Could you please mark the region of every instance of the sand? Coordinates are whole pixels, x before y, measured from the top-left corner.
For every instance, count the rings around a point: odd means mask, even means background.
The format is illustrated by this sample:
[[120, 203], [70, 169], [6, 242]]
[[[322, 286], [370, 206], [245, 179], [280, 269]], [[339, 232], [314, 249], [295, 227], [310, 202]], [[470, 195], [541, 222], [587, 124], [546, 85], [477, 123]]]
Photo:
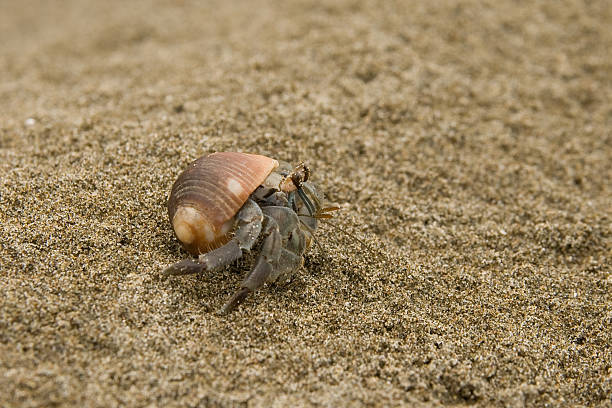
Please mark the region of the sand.
[[[612, 200], [612, 9], [607, 1], [292, 1], [34, 1], [0, 3], [0, 407], [305, 406], [612, 406], [611, 208]], [[190, 161], [212, 151], [250, 151], [294, 163], [305, 160], [313, 170], [313, 179], [340, 209], [332, 223], [317, 230], [321, 247], [309, 250], [304, 267], [288, 285], [267, 285], [227, 318], [215, 313], [237, 287], [249, 264], [241, 261], [216, 273], [162, 280], [160, 270], [186, 257], [170, 230], [165, 205], [173, 180]]]

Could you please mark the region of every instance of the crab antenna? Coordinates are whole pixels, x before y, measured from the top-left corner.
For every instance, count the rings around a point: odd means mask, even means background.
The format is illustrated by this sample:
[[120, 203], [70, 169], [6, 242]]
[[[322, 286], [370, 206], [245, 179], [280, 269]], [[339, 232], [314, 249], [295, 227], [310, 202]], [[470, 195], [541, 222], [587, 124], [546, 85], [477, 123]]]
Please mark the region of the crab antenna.
[[326, 212], [326, 210], [330, 211], [334, 211], [340, 208], [336, 207], [329, 207], [329, 209], [323, 209], [319, 212], [312, 215], [303, 215], [308, 216], [324, 222], [326, 224], [330, 226], [334, 229], [340, 231], [348, 237], [358, 242], [368, 251], [373, 255], [377, 253], [371, 246], [364, 241], [353, 234], [352, 234], [345, 229], [336, 224], [334, 224], [326, 217], [319, 216], [321, 212]]
[[315, 235], [315, 233], [304, 221], [300, 219], [300, 222], [303, 227], [310, 233], [312, 239], [316, 244], [321, 251], [321, 252], [325, 252], [324, 249], [317, 239]]
[[314, 216], [316, 212], [314, 206], [303, 190], [301, 186], [299, 186], [296, 190], [301, 199], [304, 203], [310, 215], [310, 216]]
[[349, 233], [348, 231], [336, 224], [331, 223], [328, 219], [322, 218], [320, 220], [325, 222], [328, 225], [335, 229], [340, 231], [346, 235], [347, 236], [357, 241], [358, 242], [372, 254], [376, 254], [376, 251], [366, 243], [362, 240], [353, 234]]

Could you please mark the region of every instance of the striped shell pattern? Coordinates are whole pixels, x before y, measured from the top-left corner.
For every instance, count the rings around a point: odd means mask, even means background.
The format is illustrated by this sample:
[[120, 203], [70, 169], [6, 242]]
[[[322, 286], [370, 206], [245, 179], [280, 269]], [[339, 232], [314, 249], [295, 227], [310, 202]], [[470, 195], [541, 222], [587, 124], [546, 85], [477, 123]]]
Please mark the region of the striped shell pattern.
[[264, 156], [234, 152], [219, 152], [202, 157], [191, 163], [187, 169], [181, 173], [173, 185], [168, 203], [168, 215], [177, 237], [187, 251], [194, 255], [207, 252], [222, 245], [228, 241], [234, 224], [234, 217], [253, 191], [259, 186], [278, 165], [276, 160]]

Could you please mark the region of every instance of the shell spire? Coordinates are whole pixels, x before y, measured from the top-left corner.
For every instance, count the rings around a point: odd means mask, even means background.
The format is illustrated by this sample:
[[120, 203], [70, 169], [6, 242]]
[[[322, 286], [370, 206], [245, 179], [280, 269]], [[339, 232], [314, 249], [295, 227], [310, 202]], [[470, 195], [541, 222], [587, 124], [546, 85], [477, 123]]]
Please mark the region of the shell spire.
[[179, 175], [172, 188], [168, 203], [168, 215], [176, 235], [187, 251], [195, 255], [207, 252], [226, 243], [233, 228], [235, 215], [257, 187], [261, 185], [268, 176], [279, 164], [276, 160], [261, 155], [233, 152], [211, 153], [194, 161]]

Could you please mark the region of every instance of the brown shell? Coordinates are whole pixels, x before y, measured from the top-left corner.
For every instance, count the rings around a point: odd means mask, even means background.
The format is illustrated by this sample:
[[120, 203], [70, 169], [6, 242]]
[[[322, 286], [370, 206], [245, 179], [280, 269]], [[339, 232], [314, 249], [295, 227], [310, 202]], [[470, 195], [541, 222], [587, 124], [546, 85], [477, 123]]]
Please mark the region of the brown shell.
[[254, 191], [279, 164], [276, 160], [264, 156], [235, 152], [219, 152], [202, 157], [191, 163], [187, 169], [181, 173], [173, 185], [168, 204], [169, 218], [177, 237], [187, 251], [195, 255], [207, 252], [227, 242], [230, 233], [233, 227], [234, 216]]

